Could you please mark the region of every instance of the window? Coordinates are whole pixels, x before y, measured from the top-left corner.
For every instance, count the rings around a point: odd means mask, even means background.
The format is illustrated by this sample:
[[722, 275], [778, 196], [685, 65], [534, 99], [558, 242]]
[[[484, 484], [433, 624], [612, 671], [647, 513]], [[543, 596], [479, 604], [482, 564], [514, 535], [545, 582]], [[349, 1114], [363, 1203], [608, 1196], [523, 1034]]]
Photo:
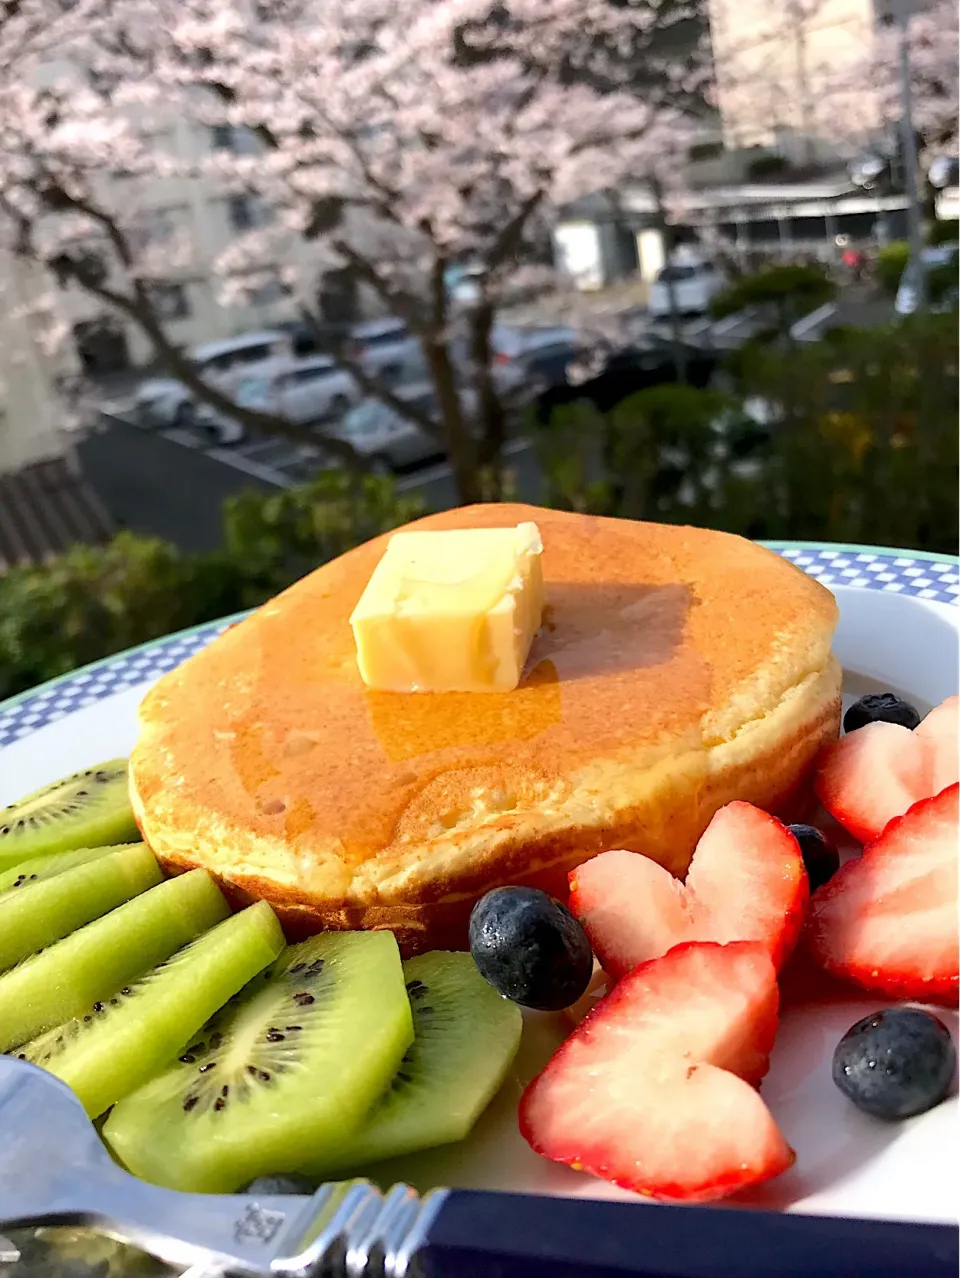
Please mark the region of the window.
[[663, 283], [670, 282], [678, 282], [696, 278], [697, 272], [697, 268], [690, 266], [678, 266], [674, 265], [663, 268], [658, 275], [658, 281]]
[[[434, 396], [431, 392], [426, 394], [418, 396], [408, 401], [414, 410], [432, 419], [436, 417], [436, 404]], [[404, 418], [404, 425], [409, 424]]]
[[354, 334], [354, 340], [361, 349], [368, 350], [395, 344], [406, 339], [408, 335], [406, 326], [401, 321], [394, 324], [368, 332], [361, 330]]
[[230, 357], [233, 367], [257, 363], [272, 358], [275, 353], [275, 348], [269, 342], [242, 348], [232, 353]]
[[152, 304], [160, 319], [167, 321], [185, 319], [190, 317], [192, 313], [187, 288], [184, 284], [176, 283], [153, 284], [149, 291]]
[[142, 249], [171, 243], [177, 232], [178, 224], [187, 211], [184, 206], [151, 209], [138, 218], [134, 238]]
[[332, 362], [326, 365], [319, 365], [311, 368], [298, 370], [293, 373], [291, 378], [292, 384], [302, 384], [326, 378], [333, 374], [337, 371]]
[[271, 212], [268, 206], [256, 196], [244, 193], [229, 197], [226, 202], [228, 220], [233, 230], [240, 233], [259, 228], [268, 224], [271, 219]]
[[390, 411], [379, 401], [372, 399], [367, 399], [355, 408], [348, 412], [343, 423], [343, 428], [348, 435], [360, 436], [373, 434], [382, 429], [390, 420]]
[[286, 374], [278, 380], [277, 385], [284, 390], [299, 386], [307, 385], [325, 380], [336, 374], [337, 370], [331, 362], [330, 364], [313, 366], [305, 369], [298, 369]]
[[270, 359], [275, 353], [274, 347], [268, 343], [260, 343], [229, 351], [204, 361], [200, 367], [200, 372], [209, 372], [217, 374], [224, 374], [235, 368], [257, 363]]
[[281, 300], [290, 295], [291, 289], [277, 275], [262, 280], [251, 288], [249, 298], [251, 304], [257, 306], [265, 306]]
[[262, 148], [260, 140], [254, 132], [245, 127], [226, 124], [212, 126], [211, 133], [211, 145], [213, 150], [224, 150], [236, 155], [249, 155], [258, 154]]

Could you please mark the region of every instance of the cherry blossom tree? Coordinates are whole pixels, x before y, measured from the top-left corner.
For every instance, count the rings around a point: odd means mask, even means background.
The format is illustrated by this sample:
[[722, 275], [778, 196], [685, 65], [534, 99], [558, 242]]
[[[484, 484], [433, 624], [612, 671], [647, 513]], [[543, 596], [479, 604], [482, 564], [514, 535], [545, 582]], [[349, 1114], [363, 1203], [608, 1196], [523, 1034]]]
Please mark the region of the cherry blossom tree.
[[[525, 268], [539, 260], [552, 220], [564, 204], [637, 178], [683, 146], [688, 112], [703, 86], [706, 62], [677, 32], [698, 22], [698, 0], [368, 0], [9, 0], [0, 13], [0, 245], [39, 264], [65, 289], [79, 289], [144, 332], [160, 357], [197, 397], [254, 428], [299, 438], [303, 430], [233, 402], [199, 374], [166, 335], [160, 304], [166, 284], [202, 267], [201, 248], [189, 234], [155, 226], [157, 187], [214, 198], [239, 191], [257, 202], [256, 227], [237, 237], [214, 263], [226, 299], [277, 277], [324, 341], [317, 295], [331, 271], [347, 275], [404, 322], [419, 344], [439, 408], [437, 421], [423, 415], [335, 345], [334, 354], [360, 385], [435, 436], [451, 463], [463, 501], [497, 493], [508, 409], [495, 376], [493, 332], [497, 315]], [[468, 306], [455, 303], [447, 286], [450, 270], [469, 268], [476, 294]], [[207, 141], [211, 129], [227, 130], [244, 145], [212, 149]], [[330, 449], [349, 455], [349, 447], [330, 438]]]
[[[908, 29], [912, 80], [914, 125], [922, 143], [922, 162], [926, 168], [938, 156], [957, 157], [958, 151], [958, 68], [960, 54], [956, 0], [935, 0], [929, 6], [911, 14]], [[895, 24], [883, 26], [864, 72], [876, 86], [884, 119], [891, 121], [899, 119], [901, 111], [899, 49], [900, 32]]]

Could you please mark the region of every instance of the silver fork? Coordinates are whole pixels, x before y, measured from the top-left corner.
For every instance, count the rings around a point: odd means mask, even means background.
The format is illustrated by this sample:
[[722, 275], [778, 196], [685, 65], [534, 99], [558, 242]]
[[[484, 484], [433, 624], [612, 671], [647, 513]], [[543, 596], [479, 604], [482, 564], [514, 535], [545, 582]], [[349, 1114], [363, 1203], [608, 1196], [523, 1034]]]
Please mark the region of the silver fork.
[[191, 1266], [204, 1275], [237, 1275], [246, 1278], [340, 1278], [361, 1278], [373, 1258], [384, 1278], [404, 1278], [417, 1243], [447, 1193], [440, 1189], [420, 1200], [406, 1185], [395, 1185], [385, 1197], [368, 1182], [360, 1180], [322, 1185], [312, 1196], [278, 1195], [200, 1195], [167, 1190], [138, 1180], [113, 1162], [78, 1100], [65, 1084], [37, 1067], [9, 1057], [0, 1057], [0, 1228], [10, 1229], [42, 1225], [83, 1225], [133, 1245], [172, 1265]]

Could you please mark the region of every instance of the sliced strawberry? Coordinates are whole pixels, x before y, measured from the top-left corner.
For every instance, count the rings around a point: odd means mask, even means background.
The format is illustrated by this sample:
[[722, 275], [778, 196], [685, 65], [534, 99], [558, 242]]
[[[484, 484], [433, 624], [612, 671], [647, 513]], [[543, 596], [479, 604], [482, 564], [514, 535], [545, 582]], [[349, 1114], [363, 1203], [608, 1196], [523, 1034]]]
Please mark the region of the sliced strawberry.
[[789, 1168], [795, 1159], [754, 1086], [766, 1072], [777, 1025], [778, 994], [775, 970], [766, 949], [755, 943], [688, 943], [631, 971], [591, 1012], [523, 1094], [519, 1116], [521, 1133], [538, 1153], [653, 1198], [692, 1202], [715, 1200], [772, 1177]]
[[825, 749], [820, 758], [815, 783], [816, 795], [830, 814], [861, 843], [875, 839], [890, 820], [902, 814], [929, 790], [926, 754], [917, 746], [913, 732], [903, 726], [884, 722], [874, 722], [845, 735]]
[[931, 793], [936, 794], [948, 786], [960, 781], [960, 749], [957, 744], [960, 737], [960, 697], [954, 696], [947, 699], [929, 713], [914, 731], [914, 737], [930, 744], [932, 755], [930, 762], [931, 772]]
[[746, 940], [762, 942], [779, 968], [792, 951], [802, 924], [808, 896], [808, 883], [797, 842], [779, 821], [746, 802], [733, 802], [717, 812], [699, 841], [684, 884], [647, 857], [620, 850], [601, 854], [572, 871], [570, 909], [580, 918], [603, 969], [620, 976], [638, 964], [662, 955], [679, 943], [692, 940], [726, 942]]
[[952, 697], [930, 712], [914, 731], [893, 723], [875, 722], [845, 735], [822, 751], [815, 781], [816, 794], [827, 811], [862, 844], [874, 841], [892, 818], [903, 815], [915, 802], [938, 793], [958, 780], [958, 698]]
[[958, 984], [958, 784], [954, 784], [935, 796], [916, 803], [904, 816], [894, 819], [860, 858], [848, 862], [812, 898], [804, 942], [817, 962], [832, 975], [898, 998], [956, 1003]]

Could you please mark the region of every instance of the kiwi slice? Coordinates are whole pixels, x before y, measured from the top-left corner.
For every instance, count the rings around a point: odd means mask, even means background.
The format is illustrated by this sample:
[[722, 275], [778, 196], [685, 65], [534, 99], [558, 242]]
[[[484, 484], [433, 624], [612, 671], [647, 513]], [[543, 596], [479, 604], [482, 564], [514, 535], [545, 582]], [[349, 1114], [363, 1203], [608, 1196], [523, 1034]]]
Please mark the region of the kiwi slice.
[[8, 869], [0, 871], [0, 897], [27, 884], [45, 880], [76, 866], [88, 864], [93, 861], [132, 844], [122, 844], [90, 848], [81, 848], [61, 853], [49, 855], [22, 862]]
[[225, 900], [206, 870], [194, 870], [150, 889], [0, 975], [0, 1051], [6, 1051], [85, 1012], [95, 1002], [110, 998], [117, 989], [169, 957], [173, 952], [225, 917], [229, 911]]
[[523, 1019], [519, 1006], [501, 997], [480, 975], [469, 953], [431, 952], [405, 962], [404, 975], [413, 1015], [415, 1037], [389, 1088], [358, 1131], [341, 1147], [316, 1147], [298, 1169], [317, 1181], [403, 1154], [465, 1139], [500, 1087], [519, 1047]]
[[79, 848], [138, 841], [140, 837], [128, 796], [128, 768], [126, 759], [116, 759], [79, 772], [37, 790], [16, 803], [0, 809], [0, 868], [5, 869], [32, 858]]
[[92, 1005], [84, 1014], [17, 1049], [16, 1056], [44, 1067], [70, 1085], [93, 1119], [166, 1066], [211, 1016], [259, 972], [276, 959], [284, 947], [283, 932], [270, 906], [262, 901], [221, 922], [137, 980]]
[[161, 870], [152, 852], [143, 844], [126, 845], [108, 855], [42, 880], [26, 881], [0, 899], [0, 972], [6, 969], [161, 882]]
[[174, 1064], [114, 1107], [101, 1132], [117, 1159], [134, 1174], [167, 1187], [194, 1192], [232, 1192], [259, 1176], [298, 1167], [314, 1148], [340, 1142], [359, 1125], [389, 1081], [414, 1036], [397, 943], [390, 931], [325, 933], [290, 948], [203, 1028]]

